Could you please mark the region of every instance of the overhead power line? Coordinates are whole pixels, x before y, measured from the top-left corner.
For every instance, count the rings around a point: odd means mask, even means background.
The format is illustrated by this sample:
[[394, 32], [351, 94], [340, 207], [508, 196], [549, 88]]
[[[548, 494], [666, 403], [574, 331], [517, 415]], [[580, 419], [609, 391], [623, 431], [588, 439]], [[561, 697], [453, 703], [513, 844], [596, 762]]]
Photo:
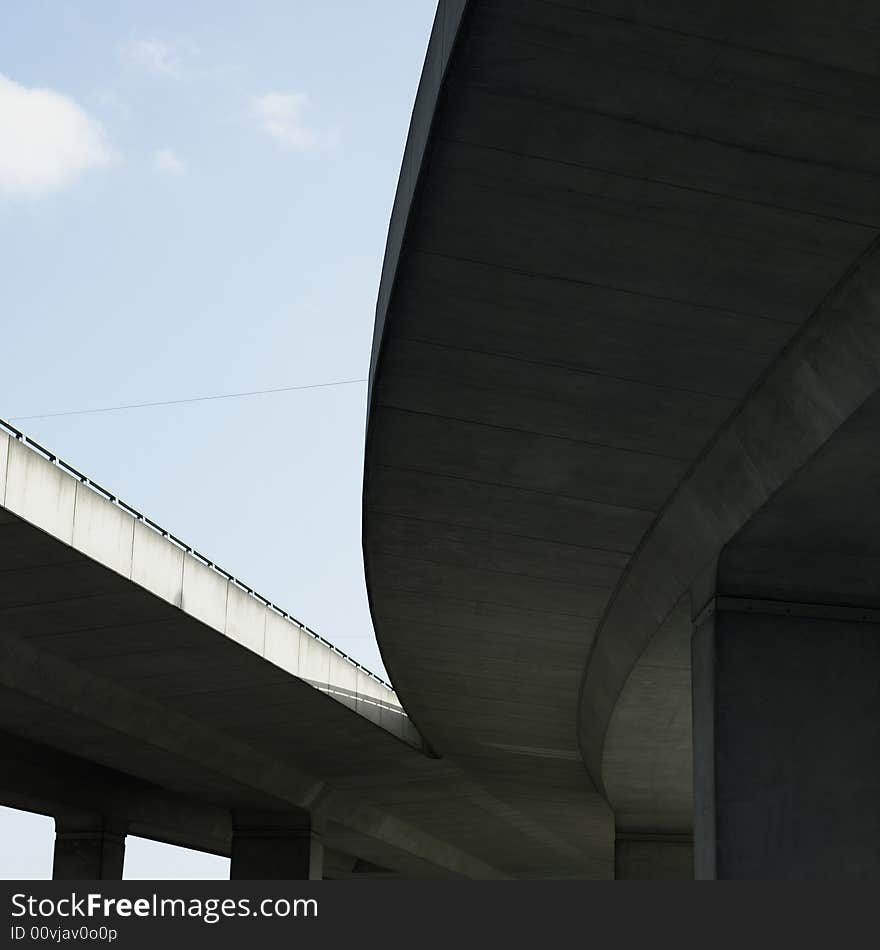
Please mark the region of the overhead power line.
[[159, 407], [209, 401], [257, 396], [305, 390], [352, 385], [367, 382], [366, 378], [359, 378], [321, 383], [283, 387], [253, 391], [218, 394], [196, 397], [85, 409], [63, 410], [46, 413], [12, 417], [9, 421], [24, 421], [57, 417], [113, 412], [126, 410]]

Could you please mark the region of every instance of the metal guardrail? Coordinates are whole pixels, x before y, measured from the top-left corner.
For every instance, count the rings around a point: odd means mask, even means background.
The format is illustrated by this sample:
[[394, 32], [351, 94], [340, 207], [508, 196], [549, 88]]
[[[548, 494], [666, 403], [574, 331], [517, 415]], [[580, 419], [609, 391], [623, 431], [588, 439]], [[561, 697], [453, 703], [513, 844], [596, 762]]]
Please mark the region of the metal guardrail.
[[40, 455], [69, 475], [137, 520], [143, 523], [217, 573], [258, 601], [296, 626], [305, 633], [320, 642], [358, 670], [380, 684], [396, 696], [390, 684], [355, 660], [319, 634], [208, 558], [119, 498], [3, 419], [0, 419], [0, 431], [4, 431], [19, 442]]

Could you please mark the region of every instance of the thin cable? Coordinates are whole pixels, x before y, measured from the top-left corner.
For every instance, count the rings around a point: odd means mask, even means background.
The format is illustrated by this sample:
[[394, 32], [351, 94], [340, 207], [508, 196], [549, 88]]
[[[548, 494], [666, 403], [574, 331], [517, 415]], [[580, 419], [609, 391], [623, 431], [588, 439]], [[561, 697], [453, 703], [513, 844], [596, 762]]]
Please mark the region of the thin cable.
[[180, 399], [88, 409], [70, 410], [16, 417], [10, 417], [10, 421], [23, 421], [68, 416], [112, 412], [134, 409], [158, 407], [217, 400], [250, 397], [271, 394], [357, 384], [367, 382], [366, 378], [359, 378], [314, 384], [284, 387], [254, 391], [213, 395]]

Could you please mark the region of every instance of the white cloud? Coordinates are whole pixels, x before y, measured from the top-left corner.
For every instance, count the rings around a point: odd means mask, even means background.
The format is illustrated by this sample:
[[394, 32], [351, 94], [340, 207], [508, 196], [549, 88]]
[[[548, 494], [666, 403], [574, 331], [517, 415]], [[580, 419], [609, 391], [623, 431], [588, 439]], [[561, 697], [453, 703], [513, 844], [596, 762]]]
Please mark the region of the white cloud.
[[153, 165], [156, 171], [165, 174], [175, 176], [180, 176], [186, 173], [187, 169], [186, 163], [169, 147], [163, 147], [154, 151], [153, 156]]
[[69, 97], [49, 89], [23, 86], [0, 74], [0, 195], [11, 197], [37, 197], [63, 188], [73, 183], [85, 172], [110, 165], [117, 157], [101, 124]]
[[181, 74], [181, 61], [176, 49], [170, 45], [153, 38], [148, 38], [130, 42], [123, 49], [123, 54], [128, 61], [156, 75], [172, 78], [179, 78]]
[[309, 96], [301, 92], [276, 92], [272, 91], [255, 97], [251, 101], [251, 115], [261, 129], [284, 147], [302, 152], [312, 149], [319, 144], [319, 134], [305, 123], [304, 116], [310, 106]]

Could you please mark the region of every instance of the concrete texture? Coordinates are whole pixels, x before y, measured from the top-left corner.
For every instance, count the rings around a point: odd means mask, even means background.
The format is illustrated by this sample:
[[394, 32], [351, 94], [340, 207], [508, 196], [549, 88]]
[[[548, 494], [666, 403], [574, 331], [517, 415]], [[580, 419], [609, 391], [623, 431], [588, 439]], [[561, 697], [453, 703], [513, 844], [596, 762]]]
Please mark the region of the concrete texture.
[[[0, 797], [4, 803], [78, 823], [57, 872], [62, 874], [69, 861], [95, 859], [77, 873], [112, 873], [95, 858], [96, 840], [105, 856], [130, 833], [226, 855], [236, 852], [233, 813], [307, 811], [320, 825], [327, 874], [336, 877], [502, 878], [519, 875], [534, 852], [545, 853], [542, 874], [559, 873], [548, 852], [555, 849], [571, 862], [580, 850], [504, 796], [504, 781], [483, 782], [452, 759], [439, 759], [399, 731], [403, 715], [388, 688], [342, 658], [120, 505], [72, 476], [47, 455], [4, 433], [0, 438], [3, 461], [0, 494], [0, 707], [2, 770]], [[237, 874], [250, 861], [267, 864], [259, 874], [283, 872], [270, 858], [286, 850], [265, 840], [259, 845], [268, 855], [236, 859]], [[521, 750], [550, 760], [550, 768], [581, 769], [575, 757], [554, 764], [551, 749]], [[95, 838], [93, 831], [112, 826], [114, 838]], [[73, 507], [57, 503], [71, 494]]]
[[876, 671], [880, 653], [878, 580], [878, 512], [873, 500], [880, 471], [880, 458], [875, 443], [880, 414], [880, 396], [875, 394], [861, 405], [725, 546], [693, 604], [700, 628], [694, 640], [695, 834], [698, 840], [697, 869], [700, 877], [873, 879], [880, 876], [877, 856], [880, 851], [880, 772], [872, 750], [880, 739], [880, 687]]
[[308, 811], [326, 827], [323, 836], [334, 876], [507, 877], [504, 864], [519, 845], [505, 808], [458, 768], [430, 756], [390, 689], [187, 550], [38, 451], [4, 432], [0, 436], [0, 709], [3, 803], [52, 815], [112, 821], [119, 830], [223, 854], [232, 853], [231, 810]]
[[[846, 3], [831, 14], [819, 3], [664, 4], [662, 11], [631, 3], [553, 4], [529, 0], [472, 0], [464, 9], [444, 75], [449, 6], [441, 4], [414, 116], [389, 235], [374, 332], [364, 489], [364, 553], [371, 607], [383, 659], [408, 713], [434, 751], [457, 763], [517, 810], [536, 838], [516, 870], [523, 876], [611, 876], [620, 835], [690, 837], [692, 823], [689, 595], [742, 528], [799, 474], [880, 386], [878, 198], [874, 183], [880, 164], [880, 88], [871, 30], [863, 7]], [[786, 572], [773, 553], [752, 560], [756, 546], [736, 548], [745, 574], [782, 583]], [[834, 525], [837, 499], [827, 491], [812, 500]], [[808, 594], [822, 572], [815, 557], [813, 574], [800, 576]], [[837, 585], [833, 603], [848, 603], [852, 591]], [[834, 576], [841, 584], [853, 562], [840, 560]], [[865, 510], [869, 494], [862, 488], [851, 510]], [[872, 554], [863, 554], [858, 577], [868, 577]]]
[[125, 834], [102, 823], [56, 818], [56, 833], [52, 877], [56, 880], [122, 880], [125, 849]]
[[689, 835], [633, 834], [618, 833], [615, 844], [615, 880], [692, 880], [694, 876], [694, 853], [693, 842]]
[[321, 880], [323, 876], [323, 841], [313, 828], [311, 817], [307, 811], [287, 812], [248, 812], [234, 811], [233, 816], [230, 880]]
[[698, 878], [859, 880], [880, 878], [880, 764], [874, 751], [880, 747], [880, 623], [760, 612], [760, 608], [736, 608], [732, 600], [700, 625], [694, 639], [695, 715], [695, 757], [706, 764], [698, 770], [695, 788], [695, 835], [699, 844], [696, 868]]
[[[0, 436], [0, 722], [15, 769], [0, 792], [27, 807], [150, 828], [165, 841], [187, 834], [168, 814], [184, 800], [194, 821], [188, 838], [252, 866], [305, 875], [304, 834], [258, 834], [234, 814], [305, 814], [320, 833], [328, 877], [686, 878], [692, 849], [700, 877], [878, 876], [876, 623], [880, 623], [876, 432], [880, 421], [880, 76], [873, 20], [864, 5], [726, 1], [702, 7], [675, 1], [654, 9], [622, 0], [561, 4], [530, 0], [440, 2], [404, 154], [381, 279], [371, 360], [362, 534], [370, 608], [395, 693], [206, 561], [17, 440]], [[94, 796], [72, 792], [51, 775], [80, 775]], [[700, 629], [691, 653], [692, 611]]]
[[183, 612], [278, 667], [352, 707], [396, 735], [417, 746], [421, 741], [390, 689], [289, 618], [188, 551], [81, 482], [75, 481], [62, 469], [5, 432], [0, 432], [7, 469], [2, 500], [4, 509], [67, 544], [91, 560], [135, 582], [139, 588], [181, 608]]

